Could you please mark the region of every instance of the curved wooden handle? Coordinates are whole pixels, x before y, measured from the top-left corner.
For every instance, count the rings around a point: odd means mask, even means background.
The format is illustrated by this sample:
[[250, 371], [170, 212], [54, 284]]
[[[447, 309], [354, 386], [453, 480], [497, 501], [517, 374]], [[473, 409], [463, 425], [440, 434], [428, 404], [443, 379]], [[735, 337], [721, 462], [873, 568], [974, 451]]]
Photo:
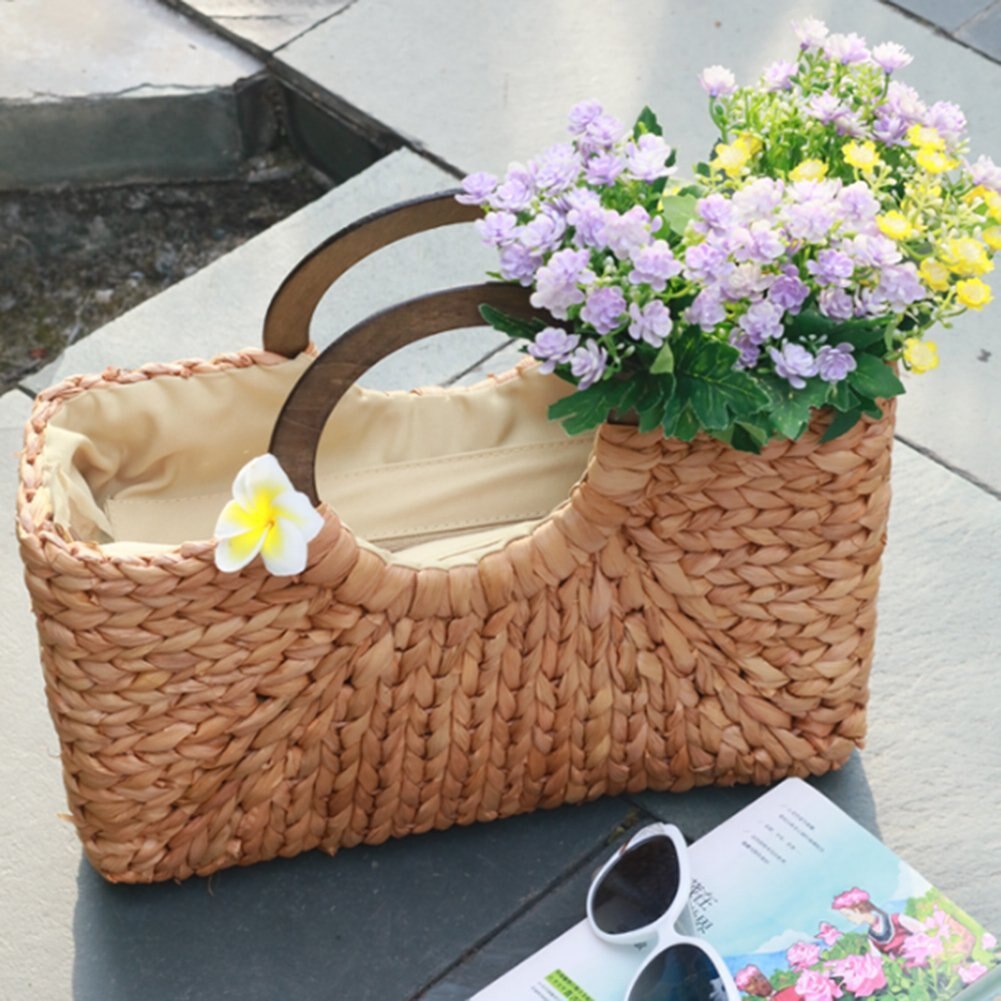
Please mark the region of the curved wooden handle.
[[307, 494], [314, 505], [319, 503], [315, 480], [315, 460], [320, 437], [328, 418], [345, 392], [368, 368], [400, 348], [442, 331], [485, 325], [478, 311], [479, 304], [487, 304], [515, 316], [553, 322], [549, 314], [530, 306], [530, 289], [499, 283], [486, 283], [441, 291], [406, 301], [375, 314], [355, 326], [326, 348], [295, 384], [277, 419], [269, 449], [276, 457], [297, 489]]
[[336, 279], [356, 263], [377, 250], [402, 238], [443, 226], [473, 221], [483, 216], [483, 210], [479, 206], [458, 204], [455, 199], [458, 189], [404, 202], [360, 219], [336, 233], [300, 261], [284, 280], [272, 299], [265, 317], [263, 339], [264, 349], [292, 358], [308, 347], [310, 323], [320, 300]]

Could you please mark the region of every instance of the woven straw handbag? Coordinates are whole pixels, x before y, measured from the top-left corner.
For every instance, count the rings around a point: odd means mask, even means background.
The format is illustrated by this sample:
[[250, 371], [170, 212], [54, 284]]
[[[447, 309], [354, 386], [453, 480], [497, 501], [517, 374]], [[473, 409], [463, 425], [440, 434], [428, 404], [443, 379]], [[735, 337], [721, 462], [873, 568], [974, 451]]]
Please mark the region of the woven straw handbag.
[[[476, 216], [444, 195], [387, 210], [338, 234], [302, 262], [279, 289], [265, 321], [265, 350], [70, 379], [39, 395], [26, 434], [18, 502], [18, 534], [39, 633], [49, 706], [59, 738], [69, 805], [89, 860], [109, 880], [147, 883], [315, 849], [328, 850], [642, 789], [682, 791], [701, 784], [760, 783], [837, 768], [863, 739], [879, 575], [888, 509], [892, 411], [822, 445], [823, 417], [799, 441], [775, 443], [754, 457], [701, 436], [689, 444], [615, 424], [572, 440], [545, 413], [567, 386], [527, 365], [470, 388], [377, 394], [352, 385], [375, 360], [434, 331], [480, 325], [478, 303], [528, 314], [527, 290], [497, 284], [440, 292], [388, 309], [349, 331], [315, 359], [306, 349], [311, 314], [331, 282], [357, 259], [402, 236]], [[221, 573], [213, 562], [212, 526], [244, 461], [269, 449], [320, 508], [325, 523], [301, 576], [270, 576], [258, 561], [238, 573]]]

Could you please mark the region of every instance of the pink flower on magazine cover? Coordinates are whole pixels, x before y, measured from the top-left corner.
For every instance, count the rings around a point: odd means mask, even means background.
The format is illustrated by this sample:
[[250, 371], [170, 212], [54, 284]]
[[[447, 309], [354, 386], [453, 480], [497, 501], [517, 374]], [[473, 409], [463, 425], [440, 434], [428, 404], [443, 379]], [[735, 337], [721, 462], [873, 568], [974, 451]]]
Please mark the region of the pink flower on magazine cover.
[[973, 962], [959, 967], [957, 972], [963, 983], [967, 985], [974, 983], [987, 973], [987, 967], [978, 962]]
[[842, 936], [842, 932], [832, 925], [826, 922], [821, 922], [818, 933], [816, 937], [829, 947], [834, 945]]
[[882, 957], [875, 951], [862, 956], [850, 955], [834, 963], [836, 975], [840, 977], [845, 988], [850, 991], [858, 998], [867, 998], [887, 986]]
[[820, 959], [820, 948], [816, 944], [801, 941], [794, 944], [787, 950], [786, 957], [792, 969], [802, 972], [817, 964]]
[[907, 937], [902, 946], [901, 954], [906, 960], [905, 965], [911, 967], [920, 967], [927, 966], [931, 958], [941, 955], [944, 949], [941, 939], [936, 936], [920, 933], [916, 933]]
[[831, 1001], [842, 996], [843, 992], [837, 984], [831, 979], [818, 972], [809, 970], [802, 973], [795, 984], [795, 992], [806, 1001]]
[[997, 938], [991, 932], [984, 932], [981, 942], [983, 948], [987, 950], [992, 950], [997, 946], [998, 942]]

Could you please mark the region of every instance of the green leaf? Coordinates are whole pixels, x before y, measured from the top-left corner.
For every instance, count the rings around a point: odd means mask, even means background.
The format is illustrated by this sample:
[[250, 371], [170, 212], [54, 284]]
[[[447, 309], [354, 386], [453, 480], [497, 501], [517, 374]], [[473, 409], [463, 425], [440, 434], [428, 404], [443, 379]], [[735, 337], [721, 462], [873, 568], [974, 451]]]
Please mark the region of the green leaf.
[[656, 374], [669, 374], [674, 372], [674, 356], [673, 351], [669, 342], [665, 340], [650, 367], [650, 372]]
[[675, 375], [681, 400], [689, 402], [694, 415], [706, 430], [723, 430], [737, 418], [750, 417], [769, 404], [769, 396], [758, 384], [754, 377], [733, 367], [740, 353], [729, 344], [702, 336], [696, 327], [688, 327], [677, 340], [675, 347]]
[[823, 406], [828, 396], [829, 384], [818, 378], [809, 379], [803, 389], [795, 389], [786, 380], [773, 375], [762, 375], [761, 380], [766, 387], [771, 400], [769, 414], [777, 431], [784, 437], [794, 440], [800, 435], [809, 422], [812, 409]]
[[790, 331], [804, 338], [821, 338], [832, 345], [847, 341], [858, 353], [883, 338], [888, 320], [877, 322], [863, 319], [855, 319], [844, 321], [837, 321], [825, 316], [815, 309], [809, 308], [804, 310], [792, 320], [789, 326]]
[[892, 397], [905, 393], [905, 387], [886, 363], [873, 355], [863, 354], [857, 357], [857, 368], [849, 374], [848, 380], [852, 388], [856, 390], [860, 396], [871, 399]]
[[852, 390], [847, 380], [848, 379], [844, 379], [832, 386], [831, 392], [829, 398], [829, 403], [838, 410], [845, 413], [859, 405], [859, 398], [856, 393]]
[[821, 442], [827, 442], [835, 439], [850, 430], [861, 419], [862, 411], [860, 406], [842, 413], [837, 413], [829, 426], [821, 438]]
[[662, 129], [654, 112], [648, 106], [644, 106], [637, 119], [633, 131], [633, 136], [637, 139], [645, 133], [661, 136], [663, 135]]
[[761, 448], [767, 441], [769, 436], [764, 429], [748, 423], [739, 423], [734, 425], [731, 444], [737, 450], [760, 455]]
[[545, 328], [545, 324], [541, 320], [535, 319], [522, 319], [514, 317], [486, 304], [480, 304], [479, 312], [484, 321], [497, 330], [514, 338], [533, 339], [538, 332]]
[[701, 429], [698, 419], [692, 412], [691, 408], [686, 407], [682, 411], [676, 426], [674, 435], [681, 440], [687, 442], [691, 442]]
[[674, 232], [680, 235], [684, 232], [690, 220], [694, 217], [697, 198], [693, 195], [678, 195], [663, 197], [661, 204], [661, 214], [669, 228]]
[[704, 162], [698, 162], [694, 169], [694, 173], [698, 176], [707, 178], [711, 177], [711, 170], [708, 164]]
[[639, 430], [643, 432], [651, 431], [661, 423], [665, 400], [669, 400], [675, 392], [675, 381], [672, 375], [666, 374], [651, 378], [646, 372], [636, 377], [641, 387], [634, 406], [637, 413]]

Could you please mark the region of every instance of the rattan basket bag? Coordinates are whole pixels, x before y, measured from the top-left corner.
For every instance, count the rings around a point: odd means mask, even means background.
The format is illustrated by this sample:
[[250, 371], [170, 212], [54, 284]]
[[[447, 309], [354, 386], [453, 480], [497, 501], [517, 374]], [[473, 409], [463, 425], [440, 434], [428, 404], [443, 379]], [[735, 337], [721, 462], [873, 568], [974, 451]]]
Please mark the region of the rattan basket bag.
[[[594, 436], [570, 439], [545, 411], [568, 387], [527, 365], [471, 388], [384, 394], [351, 387], [365, 369], [392, 350], [439, 330], [476, 325], [482, 301], [522, 316], [531, 311], [520, 287], [486, 286], [438, 293], [386, 310], [344, 335], [315, 360], [305, 351], [311, 314], [330, 283], [357, 259], [400, 236], [478, 215], [446, 195], [388, 210], [340, 233], [297, 266], [268, 311], [264, 350], [71, 379], [41, 394], [26, 432], [18, 505], [18, 529], [72, 814], [91, 863], [111, 881], [142, 882], [184, 877], [315, 848], [327, 850], [641, 789], [677, 790], [824, 772], [843, 763], [863, 737], [878, 580], [888, 507], [892, 413], [821, 445], [822, 420], [799, 441], [774, 444], [755, 457], [700, 436], [689, 445], [625, 425], [603, 425]], [[280, 579], [256, 563], [235, 574], [215, 567], [211, 529], [237, 468], [269, 448], [324, 515], [302, 575]]]

